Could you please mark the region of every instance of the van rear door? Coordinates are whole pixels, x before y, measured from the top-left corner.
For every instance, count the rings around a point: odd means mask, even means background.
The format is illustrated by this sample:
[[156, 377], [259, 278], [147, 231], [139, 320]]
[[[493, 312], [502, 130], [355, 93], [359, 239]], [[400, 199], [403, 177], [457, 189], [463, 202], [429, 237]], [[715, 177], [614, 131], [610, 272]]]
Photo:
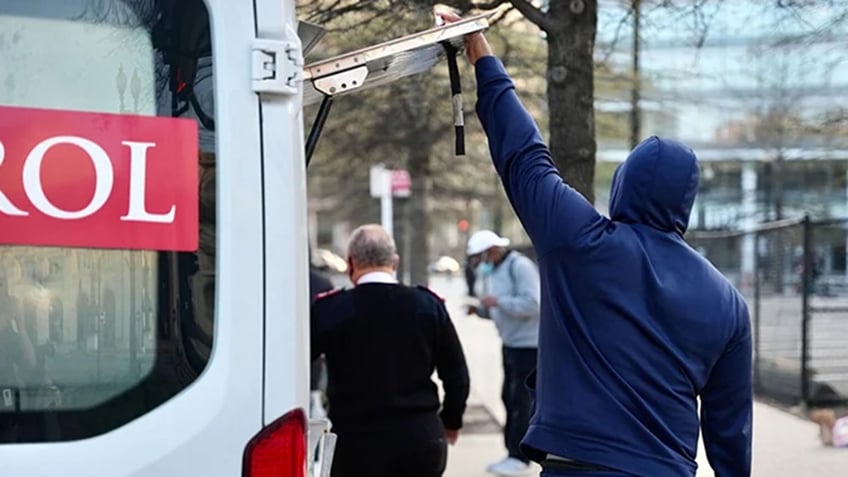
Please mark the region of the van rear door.
[[253, 0], [2, 0], [0, 8], [0, 248], [0, 473], [23, 477], [61, 474], [79, 476], [240, 475], [245, 447], [263, 424], [263, 262], [262, 171], [258, 97], [252, 90], [250, 49], [256, 32]]
[[[301, 42], [294, 24], [295, 14], [293, 3], [276, 0], [256, 0], [257, 16], [257, 40], [254, 44], [254, 90], [260, 94], [262, 123], [264, 220], [265, 288], [264, 396], [263, 421], [267, 427], [301, 409], [308, 409], [309, 337], [308, 249], [306, 175], [303, 134], [303, 105], [350, 93], [388, 84], [398, 79], [429, 70], [443, 58], [445, 41], [461, 49], [462, 35], [486, 29], [488, 15], [482, 15], [454, 24], [417, 33], [304, 66]], [[321, 37], [316, 28], [302, 28], [301, 32], [308, 32], [310, 38]], [[315, 138], [320, 131], [320, 119], [309, 136]], [[316, 422], [312, 429], [321, 429], [321, 422]]]

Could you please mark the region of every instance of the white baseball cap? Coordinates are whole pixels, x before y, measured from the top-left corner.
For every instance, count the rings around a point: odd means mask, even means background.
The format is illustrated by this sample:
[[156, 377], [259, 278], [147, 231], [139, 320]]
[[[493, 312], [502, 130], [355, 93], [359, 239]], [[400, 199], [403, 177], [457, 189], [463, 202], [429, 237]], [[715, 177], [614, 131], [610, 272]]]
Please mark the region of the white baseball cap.
[[483, 230], [475, 233], [470, 237], [467, 246], [467, 255], [475, 255], [484, 252], [493, 247], [505, 247], [510, 244], [510, 240], [499, 236], [490, 230]]

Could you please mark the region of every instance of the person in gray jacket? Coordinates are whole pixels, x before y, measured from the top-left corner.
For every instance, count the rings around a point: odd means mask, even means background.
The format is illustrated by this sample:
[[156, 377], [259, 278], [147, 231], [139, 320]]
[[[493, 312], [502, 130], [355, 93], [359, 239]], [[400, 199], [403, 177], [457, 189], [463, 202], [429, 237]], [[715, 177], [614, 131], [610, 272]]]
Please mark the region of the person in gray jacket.
[[532, 401], [524, 383], [536, 366], [540, 299], [540, 281], [538, 271], [532, 260], [516, 251], [507, 249], [510, 241], [488, 230], [482, 230], [472, 235], [468, 242], [467, 252], [471, 263], [476, 263], [476, 271], [478, 276], [480, 305], [469, 307], [468, 313], [493, 320], [503, 343], [502, 351], [504, 374], [502, 397], [506, 411], [504, 434], [508, 457], [486, 468], [491, 473], [503, 476], [521, 475], [530, 470], [529, 460], [520, 450], [520, 443], [527, 429], [531, 415]]

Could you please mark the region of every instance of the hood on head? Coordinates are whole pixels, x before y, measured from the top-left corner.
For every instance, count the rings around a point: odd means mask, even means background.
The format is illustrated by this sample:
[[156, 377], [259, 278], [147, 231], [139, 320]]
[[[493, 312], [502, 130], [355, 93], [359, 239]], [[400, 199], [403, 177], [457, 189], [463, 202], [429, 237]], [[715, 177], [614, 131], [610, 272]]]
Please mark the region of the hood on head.
[[699, 168], [696, 156], [690, 148], [679, 142], [652, 136], [635, 147], [624, 162], [618, 166], [613, 176], [609, 206], [610, 218], [614, 221], [643, 224], [663, 231], [685, 233], [687, 228], [693, 203], [698, 190], [699, 176]]

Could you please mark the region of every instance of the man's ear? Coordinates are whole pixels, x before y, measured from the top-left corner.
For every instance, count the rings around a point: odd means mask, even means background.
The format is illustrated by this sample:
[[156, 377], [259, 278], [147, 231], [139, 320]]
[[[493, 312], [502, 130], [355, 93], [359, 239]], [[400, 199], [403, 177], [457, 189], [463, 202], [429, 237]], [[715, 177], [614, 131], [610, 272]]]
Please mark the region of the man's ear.
[[392, 258], [392, 268], [395, 272], [396, 271], [398, 270], [400, 258], [399, 255], [395, 254]]
[[349, 256], [347, 259], [347, 273], [349, 277], [352, 277], [354, 270], [353, 262], [351, 258]]

